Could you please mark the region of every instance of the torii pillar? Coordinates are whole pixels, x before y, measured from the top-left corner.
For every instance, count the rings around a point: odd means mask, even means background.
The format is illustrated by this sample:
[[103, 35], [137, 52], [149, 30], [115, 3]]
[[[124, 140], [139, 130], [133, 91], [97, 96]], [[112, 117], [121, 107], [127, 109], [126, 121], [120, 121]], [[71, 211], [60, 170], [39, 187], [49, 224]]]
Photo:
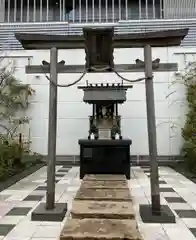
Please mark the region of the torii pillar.
[[[112, 44], [114, 48], [144, 48], [144, 62], [141, 64], [123, 64], [114, 66], [116, 72], [145, 72], [146, 79], [145, 83], [146, 89], [146, 100], [147, 112], [148, 130], [149, 154], [151, 170], [151, 195], [152, 205], [140, 205], [140, 211], [143, 222], [160, 223], [170, 223], [175, 222], [175, 217], [167, 205], [160, 205], [160, 196], [159, 187], [157, 154], [156, 131], [154, 101], [154, 97], [152, 71], [177, 71], [177, 64], [173, 63], [167, 64], [155, 64], [152, 59], [151, 47], [160, 47], [179, 46], [184, 38], [188, 33], [188, 29], [179, 29], [175, 30], [171, 30], [152, 32], [147, 32], [134, 34], [120, 35], [113, 36], [113, 42]], [[51, 62], [50, 64], [34, 66], [26, 66], [26, 73], [50, 73], [50, 77], [53, 82], [56, 81], [58, 73], [69, 73], [84, 72], [84, 66], [65, 66], [57, 64], [56, 49], [81, 49], [85, 48], [84, 40], [83, 36], [72, 36], [33, 34], [25, 34], [17, 33], [15, 36], [25, 49], [51, 49], [51, 54], [54, 58], [51, 57]], [[53, 129], [49, 129], [49, 138], [54, 138], [49, 140], [48, 145], [53, 145], [50, 153], [48, 147], [48, 155], [51, 157], [48, 159], [47, 190], [47, 195], [46, 204], [42, 203], [38, 206], [32, 214], [32, 220], [41, 221], [61, 221], [64, 214], [65, 216], [65, 205], [61, 206], [54, 201], [55, 191], [55, 177], [56, 133], [56, 122], [57, 92], [55, 84], [50, 84], [50, 112], [49, 127]], [[98, 55], [100, 57], [100, 51]]]

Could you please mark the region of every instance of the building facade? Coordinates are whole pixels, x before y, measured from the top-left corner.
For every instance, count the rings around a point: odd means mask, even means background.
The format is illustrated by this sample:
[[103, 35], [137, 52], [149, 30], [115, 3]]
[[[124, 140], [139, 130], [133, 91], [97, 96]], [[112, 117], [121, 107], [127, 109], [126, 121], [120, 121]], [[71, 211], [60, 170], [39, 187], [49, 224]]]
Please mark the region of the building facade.
[[[82, 34], [82, 26], [93, 25], [98, 27], [113, 26], [116, 34], [121, 34], [164, 29], [189, 28], [189, 33], [180, 47], [166, 48], [153, 48], [153, 58], [160, 58], [162, 63], [176, 62], [180, 65], [178, 71], [182, 71], [188, 62], [195, 61], [196, 55], [195, 37], [196, 31], [196, 2], [192, 0], [79, 0], [0, 0], [0, 46], [2, 54], [8, 60], [13, 59], [16, 67], [16, 75], [21, 81], [31, 84], [37, 93], [32, 97], [30, 107], [26, 114], [31, 118], [30, 125], [31, 150], [47, 155], [48, 100], [49, 90], [48, 82], [44, 74], [38, 74], [26, 75], [24, 66], [28, 64], [38, 65], [43, 60], [49, 61], [49, 51], [24, 51], [14, 36], [14, 32], [27, 32], [57, 34]], [[179, 155], [182, 144], [181, 127], [183, 127], [186, 110], [185, 89], [184, 84], [178, 81], [174, 72], [154, 73], [154, 86], [157, 128], [158, 154], [165, 157]], [[57, 143], [57, 155], [79, 155], [78, 139], [88, 136], [88, 117], [91, 113], [91, 107], [82, 102], [83, 93], [75, 86], [68, 88], [58, 88], [58, 120]], [[134, 156], [148, 156], [148, 145], [146, 111], [145, 94], [145, 86], [142, 82], [134, 84], [127, 94], [127, 101], [121, 108], [123, 137], [131, 137], [133, 143], [131, 151]], [[138, 58], [143, 60], [143, 49], [115, 49], [114, 54], [114, 60], [116, 64], [125, 63], [133, 63]], [[60, 50], [59, 55], [59, 60], [65, 60], [66, 64], [84, 64], [85, 58], [84, 50]], [[90, 82], [117, 82], [121, 80], [111, 73], [87, 74], [80, 85], [86, 84], [86, 79]], [[70, 83], [78, 78], [80, 74], [59, 74], [59, 83]], [[127, 78], [132, 79], [142, 77], [144, 73], [123, 73]]]
[[195, 14], [196, 4], [194, 0], [119, 0], [1, 0], [1, 22], [40, 22], [44, 21], [48, 22], [55, 21], [68, 21], [73, 23], [106, 22], [117, 22], [121, 20], [165, 19], [174, 19], [194, 18]]

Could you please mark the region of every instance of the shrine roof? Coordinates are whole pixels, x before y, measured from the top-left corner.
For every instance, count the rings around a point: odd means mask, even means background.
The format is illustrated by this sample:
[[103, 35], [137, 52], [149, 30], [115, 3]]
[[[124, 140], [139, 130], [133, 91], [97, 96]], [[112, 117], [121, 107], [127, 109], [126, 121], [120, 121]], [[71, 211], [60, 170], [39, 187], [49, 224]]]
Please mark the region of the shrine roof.
[[99, 90], [97, 91], [104, 90], [115, 90], [119, 89], [126, 90], [129, 88], [133, 88], [133, 85], [129, 85], [115, 84], [110, 84], [106, 83], [108, 84], [89, 84], [85, 86], [78, 86], [78, 89], [83, 89], [84, 91], [93, 90]]
[[100, 84], [101, 85], [96, 84], [94, 85], [90, 84], [87, 86], [80, 86], [77, 88], [82, 89], [83, 89], [84, 93], [83, 101], [87, 103], [94, 104], [106, 102], [109, 103], [122, 103], [126, 101], [126, 92], [128, 88], [132, 88], [134, 86], [130, 85], [112, 84], [111, 85], [107, 84], [106, 85]]

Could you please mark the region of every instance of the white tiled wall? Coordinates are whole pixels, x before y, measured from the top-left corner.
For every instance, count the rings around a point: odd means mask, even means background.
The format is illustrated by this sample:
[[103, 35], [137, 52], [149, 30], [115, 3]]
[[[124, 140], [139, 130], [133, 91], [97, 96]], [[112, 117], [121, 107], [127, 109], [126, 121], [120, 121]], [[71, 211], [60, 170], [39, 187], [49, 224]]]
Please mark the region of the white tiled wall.
[[[170, 84], [175, 80], [174, 73], [154, 73], [154, 88], [156, 113], [157, 131], [158, 153], [162, 155], [170, 155], [179, 154], [182, 141], [181, 134], [181, 130], [184, 120], [184, 114], [186, 111], [184, 96], [185, 92], [184, 85], [180, 83]], [[57, 154], [79, 154], [78, 139], [80, 138], [87, 137], [88, 131], [88, 115], [90, 115], [92, 110], [91, 106], [82, 102], [83, 94], [82, 90], [78, 90], [76, 85], [69, 88], [58, 88], [58, 119], [57, 142]], [[19, 58], [16, 64], [17, 68], [16, 75], [20, 80], [30, 84], [36, 90], [36, 94], [32, 98], [30, 107], [27, 113], [31, 120], [30, 124], [32, 145], [32, 150], [43, 154], [47, 154], [48, 116], [48, 105], [49, 89], [48, 82], [44, 75], [40, 74], [27, 75], [24, 68], [28, 61], [27, 58]], [[127, 102], [119, 107], [119, 111], [122, 116], [122, 129], [124, 137], [130, 137], [133, 142], [131, 154], [148, 154], [148, 146], [147, 127], [145, 93], [145, 85], [143, 82], [134, 84], [133, 89], [129, 89], [127, 93]], [[162, 62], [178, 62], [180, 69], [183, 69], [184, 63], [183, 55], [177, 55], [174, 53], [182, 51], [186, 52], [188, 49], [178, 48], [157, 48], [153, 50], [153, 58], [159, 57]], [[114, 54], [115, 64], [132, 63], [138, 58], [143, 59], [143, 49], [117, 49]], [[59, 51], [59, 61], [63, 59], [69, 64], [84, 64], [85, 55], [83, 50], [68, 50], [64, 51]], [[86, 84], [86, 80], [96, 83], [101, 82], [116, 82], [121, 81], [114, 73], [100, 74], [87, 74], [80, 85]], [[49, 51], [20, 51], [9, 53], [12, 55], [24, 55], [32, 56], [31, 64], [40, 64], [43, 59], [49, 61]], [[70, 83], [78, 78], [81, 74], [60, 74], [58, 80], [60, 84], [65, 84]], [[134, 79], [143, 76], [143, 73], [122, 73], [122, 75], [130, 79]]]

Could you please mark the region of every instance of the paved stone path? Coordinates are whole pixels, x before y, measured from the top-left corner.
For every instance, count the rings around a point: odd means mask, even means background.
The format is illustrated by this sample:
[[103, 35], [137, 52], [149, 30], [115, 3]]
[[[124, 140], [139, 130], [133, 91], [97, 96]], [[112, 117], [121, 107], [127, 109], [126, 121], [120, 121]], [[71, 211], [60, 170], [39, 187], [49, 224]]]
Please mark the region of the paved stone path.
[[[196, 185], [185, 177], [168, 167], [160, 167], [159, 171], [160, 175], [161, 199], [162, 204], [168, 204], [175, 214], [177, 222], [174, 224], [144, 224], [139, 215], [139, 204], [145, 204], [150, 202], [150, 193], [149, 168], [133, 167], [131, 172], [132, 178], [129, 182], [129, 186], [133, 197], [133, 202], [139, 227], [144, 240], [196, 240]], [[41, 202], [45, 201], [46, 183], [46, 167], [42, 167], [41, 169], [0, 193], [0, 240], [58, 240], [61, 229], [66, 219], [61, 223], [55, 222], [31, 222], [31, 211]], [[56, 166], [56, 202], [68, 202], [69, 209], [67, 215], [68, 215], [71, 208], [72, 200], [76, 193], [80, 185], [79, 174], [79, 167]]]

